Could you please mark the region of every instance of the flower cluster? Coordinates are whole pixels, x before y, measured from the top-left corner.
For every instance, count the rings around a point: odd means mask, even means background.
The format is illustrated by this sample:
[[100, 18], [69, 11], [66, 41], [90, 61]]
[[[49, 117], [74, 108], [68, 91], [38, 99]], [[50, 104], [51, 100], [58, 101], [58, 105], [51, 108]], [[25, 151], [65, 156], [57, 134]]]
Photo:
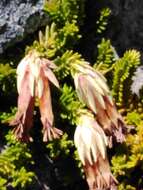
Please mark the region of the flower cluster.
[[61, 134], [62, 136], [62, 131], [54, 127], [53, 126], [53, 120], [54, 120], [51, 101], [50, 85], [49, 84], [50, 82], [54, 84], [57, 88], [59, 88], [59, 84], [54, 74], [51, 69], [53, 69], [57, 66], [52, 62], [47, 59], [43, 58], [42, 59], [36, 50], [32, 50], [25, 56], [19, 64], [17, 68], [17, 87], [19, 96], [18, 97], [18, 110], [15, 117], [10, 123], [11, 126], [16, 126], [13, 131], [16, 136], [17, 139], [23, 141], [31, 141], [32, 139], [29, 135], [30, 130], [33, 125], [33, 115], [35, 98], [39, 98], [39, 105], [41, 116], [41, 121], [43, 125], [43, 141], [46, 141], [51, 140], [54, 138], [59, 138]]
[[73, 66], [75, 70], [74, 74], [73, 74], [75, 86], [79, 99], [86, 105], [88, 109], [92, 111], [92, 112], [96, 117], [97, 122], [100, 124], [108, 138], [108, 143], [109, 147], [112, 147], [112, 138], [116, 140], [118, 142], [123, 142], [125, 139], [124, 134], [126, 130], [126, 125], [125, 125], [122, 117], [118, 112], [116, 108], [109, 89], [107, 85], [106, 80], [102, 74], [97, 71], [96, 71], [90, 66], [88, 62], [82, 62], [79, 64], [80, 63], [76, 64], [76, 62]]
[[86, 107], [87, 111], [83, 113], [81, 112], [79, 122], [76, 129], [74, 141], [78, 151], [81, 160], [83, 164], [86, 177], [89, 187], [92, 190], [98, 189], [102, 190], [105, 189], [109, 189], [116, 190], [117, 181], [112, 175], [110, 169], [109, 163], [107, 157], [106, 150], [106, 146], [112, 147], [113, 139], [120, 143], [125, 140], [124, 133], [126, 130], [126, 126], [121, 116], [118, 112], [112, 99], [110, 91], [106, 83], [106, 80], [102, 74], [96, 71], [90, 66], [88, 62], [84, 62], [73, 63], [73, 76], [76, 90], [79, 98], [81, 102], [83, 102]]
[[[74, 138], [75, 145], [77, 148], [81, 161], [83, 165], [89, 187], [91, 190], [100, 189], [100, 190], [107, 189], [116, 190], [118, 183], [111, 173], [106, 151], [106, 146], [112, 147], [112, 141], [122, 142], [125, 140], [124, 133], [126, 131], [126, 127], [122, 118], [118, 112], [111, 96], [110, 91], [106, 83], [106, 80], [103, 75], [93, 69], [88, 62], [80, 61], [73, 63], [71, 68], [78, 97], [82, 103], [83, 102], [87, 109], [78, 110], [79, 117], [77, 121], [77, 127], [75, 131]], [[51, 69], [57, 68], [54, 63], [40, 56], [36, 50], [32, 50], [22, 59], [17, 68], [17, 87], [19, 96], [18, 97], [18, 110], [14, 119], [9, 124], [15, 127], [13, 131], [17, 139], [23, 141], [27, 142], [32, 140], [29, 133], [33, 125], [33, 115], [35, 100], [36, 97], [39, 102], [39, 106], [41, 117], [41, 121], [43, 125], [43, 141], [46, 141], [58, 138], [62, 135], [62, 131], [53, 126], [54, 118], [52, 108], [50, 87], [50, 83], [53, 83], [59, 89], [59, 83]]]
[[76, 130], [75, 129], [74, 141], [78, 151], [81, 162], [82, 161], [84, 168], [88, 184], [89, 184], [90, 189], [94, 190], [97, 189], [107, 189], [111, 188], [112, 189], [116, 189], [116, 186], [118, 182], [116, 180], [111, 173], [109, 164], [106, 153], [106, 147], [108, 143], [107, 138], [103, 130], [97, 122], [92, 114], [88, 111], [85, 112], [87, 113], [82, 113], [79, 119], [79, 121]]

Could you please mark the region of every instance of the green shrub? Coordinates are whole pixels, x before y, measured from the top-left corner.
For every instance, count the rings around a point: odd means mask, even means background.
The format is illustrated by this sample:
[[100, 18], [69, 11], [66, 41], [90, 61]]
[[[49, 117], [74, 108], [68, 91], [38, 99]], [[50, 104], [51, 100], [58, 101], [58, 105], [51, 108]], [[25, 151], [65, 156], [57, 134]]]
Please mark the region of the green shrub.
[[[82, 25], [84, 16], [84, 8], [85, 4], [84, 0], [47, 0], [45, 3], [45, 10], [48, 14], [51, 22], [49, 24], [44, 30], [39, 31], [39, 39], [34, 41], [32, 45], [26, 48], [26, 52], [32, 49], [36, 49], [42, 57], [45, 57], [53, 61], [58, 66], [54, 71], [60, 83], [60, 90], [55, 90], [53, 86], [52, 90], [53, 108], [55, 116], [55, 125], [59, 125], [59, 127], [63, 129], [64, 133], [61, 139], [52, 141], [47, 144], [41, 144], [44, 148], [46, 156], [50, 156], [54, 163], [60, 160], [64, 161], [70, 159], [77, 169], [78, 175], [83, 177], [83, 170], [73, 143], [73, 136], [75, 129], [75, 125], [78, 114], [78, 110], [84, 106], [79, 101], [76, 94], [73, 83], [72, 74], [73, 71], [72, 64], [76, 62], [85, 62], [84, 57], [76, 51], [75, 45], [77, 45], [82, 36], [80, 33], [80, 26]], [[124, 53], [123, 57], [119, 57], [115, 49], [112, 45], [109, 39], [102, 38], [100, 43], [97, 47], [98, 53], [95, 63], [93, 64], [95, 69], [96, 69], [104, 74], [108, 81], [119, 110], [122, 113], [127, 124], [133, 126], [128, 129], [129, 133], [124, 144], [118, 146], [110, 152], [110, 156], [112, 165], [112, 170], [114, 174], [119, 181], [119, 190], [129, 190], [140, 189], [143, 185], [142, 175], [143, 171], [143, 132], [142, 97], [139, 99], [132, 94], [130, 89], [134, 72], [140, 63], [140, 53], [135, 50], [129, 50]], [[36, 174], [30, 169], [34, 164], [32, 156], [33, 152], [32, 148], [30, 149], [27, 144], [17, 142], [9, 130], [7, 123], [16, 112], [16, 101], [17, 97], [16, 86], [16, 72], [15, 68], [18, 62], [12, 63], [10, 59], [8, 63], [0, 63], [0, 101], [2, 102], [2, 106], [0, 109], [0, 129], [3, 136], [1, 144], [2, 148], [0, 155], [0, 190], [7, 190], [7, 186], [10, 185], [16, 189], [24, 189], [28, 190], [34, 181], [36, 176]], [[96, 23], [98, 28], [95, 32], [96, 35], [104, 34], [108, 21], [111, 12], [109, 8], [105, 8], [101, 10], [100, 16]], [[63, 186], [69, 185], [69, 180], [73, 189], [73, 179], [68, 173]], [[40, 135], [38, 130], [33, 128], [36, 132], [36, 138], [41, 141]], [[38, 112], [35, 108], [34, 117], [39, 118]], [[36, 125], [40, 126], [39, 121], [36, 120]], [[63, 168], [63, 170], [68, 170], [68, 168]]]

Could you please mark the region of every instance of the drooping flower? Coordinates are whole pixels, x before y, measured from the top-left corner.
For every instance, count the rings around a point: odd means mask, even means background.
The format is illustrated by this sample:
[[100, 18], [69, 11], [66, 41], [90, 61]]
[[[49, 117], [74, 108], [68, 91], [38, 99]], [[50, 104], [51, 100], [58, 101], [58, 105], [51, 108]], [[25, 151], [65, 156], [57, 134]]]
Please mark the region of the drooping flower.
[[112, 146], [112, 137], [116, 139], [118, 143], [119, 142], [123, 142], [125, 139], [124, 134], [123, 134], [126, 128], [123, 120], [121, 116], [118, 112], [112, 99], [110, 91], [107, 85], [106, 80], [102, 74], [97, 71], [96, 71], [86, 62], [79, 62], [81, 63], [77, 63], [73, 64], [74, 70], [74, 81], [77, 93], [79, 98], [96, 116], [98, 122], [102, 127], [105, 132], [108, 135], [109, 139], [109, 146]]
[[107, 157], [106, 150], [107, 142], [107, 138], [104, 132], [92, 114], [88, 112], [89, 113], [82, 113], [79, 119], [77, 127], [75, 131], [74, 138], [75, 145], [77, 148], [78, 153], [81, 161], [83, 165], [86, 177], [89, 187], [90, 190], [95, 190], [99, 189], [102, 190], [109, 189], [116, 190], [116, 186], [118, 182], [116, 180], [113, 176], [110, 170], [110, 168]]
[[25, 56], [19, 64], [17, 68], [17, 78], [18, 100], [18, 110], [15, 117], [10, 123], [10, 125], [15, 126], [14, 131], [15, 134], [17, 138], [18, 139], [22, 141], [27, 141], [31, 140], [31, 137], [29, 137], [29, 131], [31, 128], [33, 124], [33, 119], [34, 101], [36, 96], [39, 100], [39, 106], [41, 115], [41, 119], [43, 126], [43, 141], [46, 141], [51, 140], [54, 138], [59, 138], [61, 134], [62, 136], [62, 131], [54, 127], [53, 126], [53, 120], [54, 120], [52, 108], [50, 88], [50, 82], [54, 84], [57, 88], [59, 88], [59, 84], [54, 74], [51, 69], [55, 68], [56, 66], [55, 64], [47, 59], [43, 58], [40, 57], [37, 51], [33, 50], [32, 50]]

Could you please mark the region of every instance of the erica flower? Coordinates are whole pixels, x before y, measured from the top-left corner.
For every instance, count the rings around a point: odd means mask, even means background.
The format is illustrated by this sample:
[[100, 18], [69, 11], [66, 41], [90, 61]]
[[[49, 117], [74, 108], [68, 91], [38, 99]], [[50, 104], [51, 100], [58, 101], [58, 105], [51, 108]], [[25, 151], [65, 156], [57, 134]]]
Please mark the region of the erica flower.
[[74, 139], [75, 145], [77, 148], [78, 153], [84, 167], [84, 172], [85, 170], [86, 177], [90, 190], [98, 190], [96, 189], [102, 190], [109, 189], [116, 190], [116, 186], [117, 182], [111, 173], [110, 168], [107, 157], [106, 151], [107, 139], [102, 129], [91, 114], [89, 113], [85, 113], [87, 114], [81, 114], [78, 125], [75, 131]]
[[55, 68], [56, 66], [54, 63], [44, 58], [41, 58], [38, 53], [34, 50], [28, 53], [22, 60], [19, 64], [17, 68], [17, 87], [19, 96], [18, 97], [18, 110], [15, 117], [10, 123], [10, 125], [15, 126], [14, 132], [17, 138], [18, 139], [22, 141], [27, 141], [31, 140], [28, 133], [33, 124], [33, 119], [34, 101], [36, 96], [39, 100], [39, 106], [41, 115], [41, 119], [43, 126], [43, 140], [45, 141], [50, 140], [54, 138], [58, 138], [62, 133], [58, 128], [53, 127], [53, 118], [54, 120], [51, 101], [51, 96], [49, 82], [53, 83], [55, 86], [59, 88], [59, 84], [54, 74], [51, 69]]
[[109, 136], [109, 146], [112, 146], [112, 136], [116, 138], [117, 142], [123, 142], [124, 140], [124, 134], [125, 125], [122, 118], [120, 114], [118, 113], [112, 98], [111, 95], [110, 91], [106, 83], [106, 80], [102, 74], [94, 70], [87, 62], [82, 62], [84, 63], [80, 63], [76, 64], [76, 63], [73, 65], [75, 70], [74, 75], [74, 80], [77, 93], [79, 98], [96, 116], [98, 122], [102, 127], [107, 135]]

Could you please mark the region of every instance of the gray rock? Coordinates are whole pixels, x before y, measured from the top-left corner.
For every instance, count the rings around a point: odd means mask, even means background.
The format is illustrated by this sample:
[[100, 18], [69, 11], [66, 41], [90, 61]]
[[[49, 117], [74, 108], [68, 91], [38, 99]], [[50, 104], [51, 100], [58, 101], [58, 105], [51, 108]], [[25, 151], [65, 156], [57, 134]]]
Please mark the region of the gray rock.
[[110, 27], [109, 26], [108, 35], [110, 39], [111, 37], [114, 46], [120, 51], [123, 53], [126, 49], [136, 48], [137, 49], [142, 51], [143, 49], [143, 2], [142, 0], [113, 0], [115, 1], [110, 0], [110, 2], [109, 4], [111, 8], [112, 12]]
[[39, 27], [48, 24], [49, 19], [48, 15], [44, 13], [43, 8], [44, 0], [1, 0], [0, 3], [0, 54], [4, 52], [4, 50], [8, 47], [13, 45], [17, 42], [21, 41], [26, 35], [31, 34], [36, 31]]
[[99, 14], [101, 9], [105, 7], [109, 7], [111, 10], [111, 15], [108, 22], [107, 29], [103, 34], [103, 35], [106, 39], [110, 39], [112, 44], [115, 48], [119, 54], [119, 56], [122, 56], [124, 52], [128, 49], [132, 49], [134, 48], [141, 51], [142, 56], [143, 58], [143, 10], [143, 0], [102, 0], [98, 1], [92, 0], [87, 0], [86, 3], [85, 9], [86, 17], [84, 24], [82, 28], [83, 33], [82, 36], [83, 36], [80, 42], [80, 51], [84, 57], [88, 60], [92, 62], [94, 62], [97, 54], [97, 46], [100, 42], [102, 35], [96, 35], [96, 32], [97, 28], [95, 27], [95, 23], [98, 18], [99, 20]]

